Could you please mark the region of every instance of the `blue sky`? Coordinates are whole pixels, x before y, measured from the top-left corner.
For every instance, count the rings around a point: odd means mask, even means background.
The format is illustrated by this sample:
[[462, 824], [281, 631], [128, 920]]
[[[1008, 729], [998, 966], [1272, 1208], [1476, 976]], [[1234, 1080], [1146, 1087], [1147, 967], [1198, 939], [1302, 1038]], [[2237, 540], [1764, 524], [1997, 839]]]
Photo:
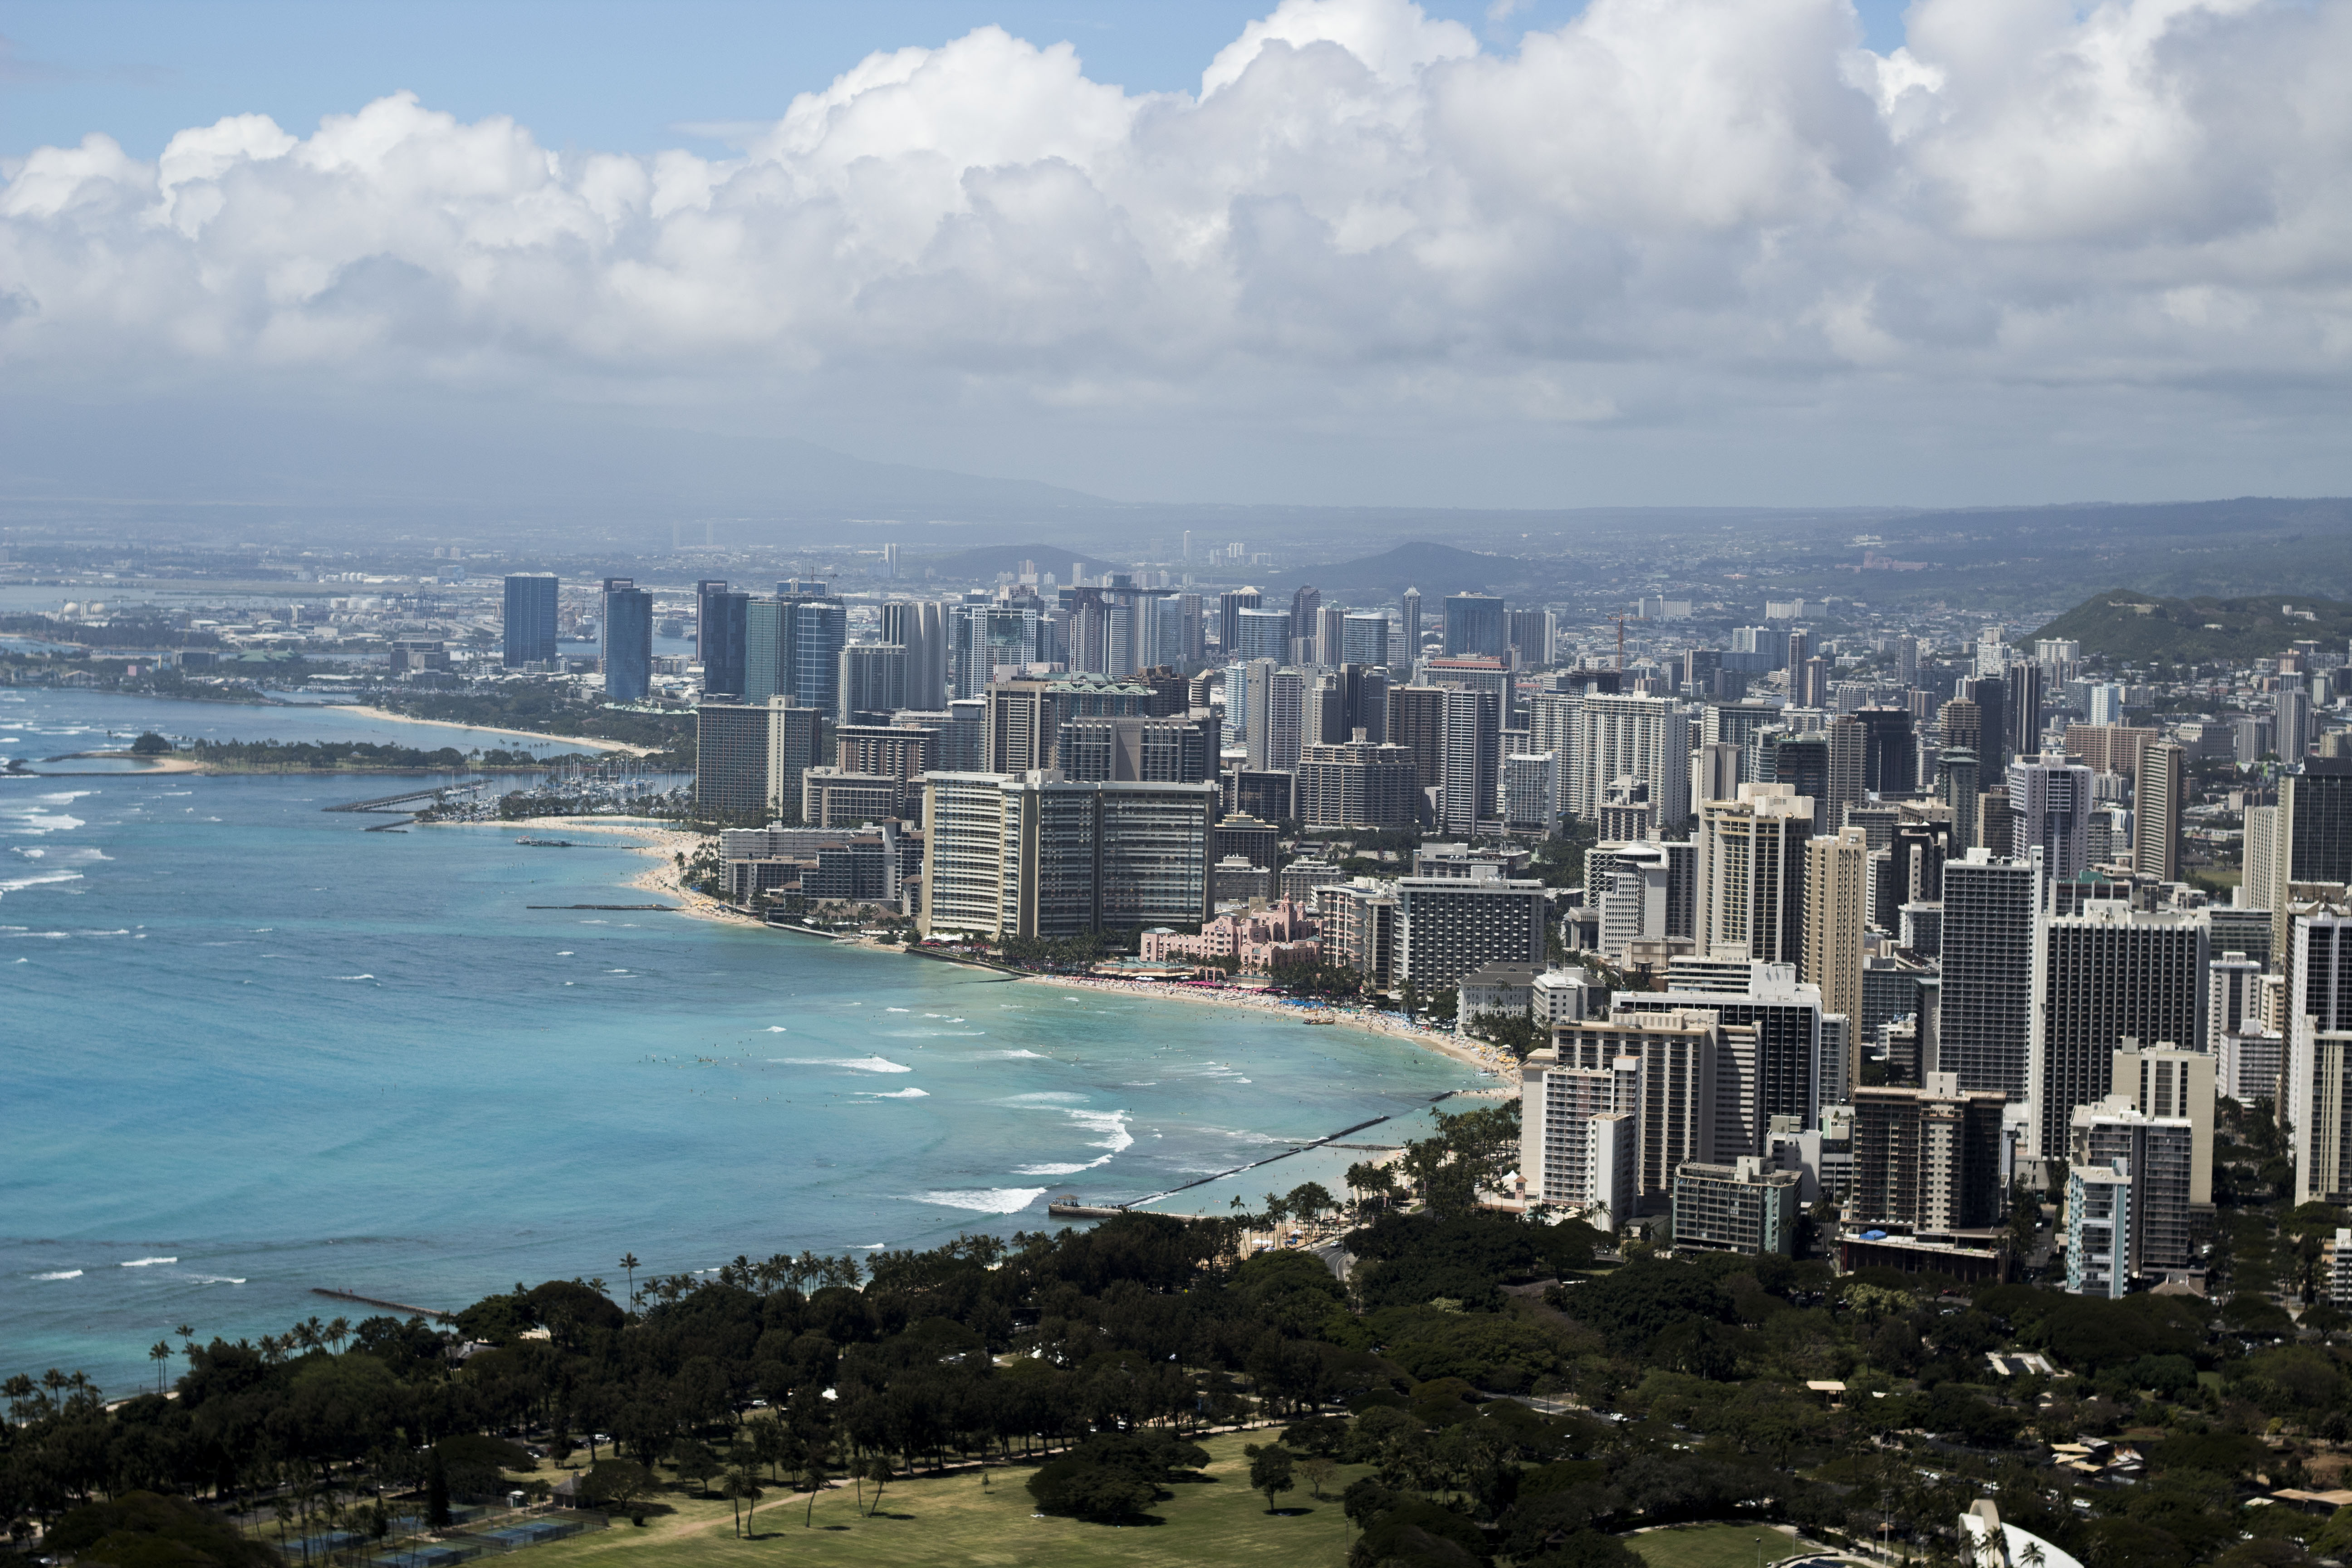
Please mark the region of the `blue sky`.
[[472, 441], [527, 484], [646, 439], [648, 484], [784, 436], [868, 458], [1050, 482], [1123, 500], [1466, 506], [1961, 504], [2352, 492], [2352, 114], [2344, 110], [2352, 0], [1235, 0], [630, 4], [608, 0], [0, 0], [0, 479], [55, 494], [173, 493], [199, 458], [229, 476], [392, 447], [421, 484]]
[[[1222, 0], [670, 0], [660, 5], [584, 0], [10, 0], [0, 7], [0, 157], [19, 157], [37, 144], [70, 145], [93, 130], [111, 135], [136, 156], [154, 157], [174, 132], [234, 113], [262, 112], [296, 132], [401, 88], [467, 121], [501, 112], [522, 121], [545, 145], [646, 153], [674, 146], [719, 148], [691, 128], [774, 118], [795, 93], [819, 88], [873, 51], [940, 44], [990, 23], [1039, 45], [1066, 39], [1077, 46], [1091, 79], [1139, 90], [1197, 90], [1203, 64], [1271, 5]], [[1423, 11], [1466, 23], [1493, 47], [1507, 47], [1525, 30], [1559, 26], [1583, 9], [1581, 0], [1530, 0], [1492, 22], [1486, 0], [1429, 0]], [[1871, 47], [1884, 53], [1901, 42], [1904, 0], [1856, 0]]]

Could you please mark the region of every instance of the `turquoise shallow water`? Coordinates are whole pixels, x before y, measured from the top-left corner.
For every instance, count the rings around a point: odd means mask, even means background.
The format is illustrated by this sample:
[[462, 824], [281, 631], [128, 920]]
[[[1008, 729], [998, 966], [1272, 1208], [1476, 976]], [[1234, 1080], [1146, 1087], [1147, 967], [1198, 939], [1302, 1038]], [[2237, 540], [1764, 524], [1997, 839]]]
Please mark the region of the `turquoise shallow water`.
[[[948, 965], [652, 913], [531, 910], [527, 905], [639, 901], [619, 887], [644, 861], [621, 848], [528, 849], [494, 828], [364, 833], [378, 818], [322, 812], [334, 802], [392, 793], [398, 781], [184, 776], [0, 779], [0, 1374], [60, 1365], [126, 1393], [152, 1374], [143, 1351], [179, 1322], [236, 1338], [365, 1310], [309, 1294], [315, 1285], [445, 1308], [522, 1279], [602, 1275], [618, 1288], [623, 1251], [661, 1273], [713, 1267], [734, 1255], [934, 1245], [964, 1230], [1041, 1227], [1049, 1194], [1130, 1199], [1383, 1113], [1402, 1119], [1366, 1138], [1417, 1133], [1431, 1097], [1484, 1080], [1436, 1055], [1349, 1029], [1314, 1029], [1233, 1010], [1003, 983]], [[223, 738], [467, 739], [351, 717], [0, 688], [0, 755], [53, 755], [148, 727]], [[1356, 1154], [1299, 1155], [1168, 1204], [1192, 1213], [1335, 1173]]]

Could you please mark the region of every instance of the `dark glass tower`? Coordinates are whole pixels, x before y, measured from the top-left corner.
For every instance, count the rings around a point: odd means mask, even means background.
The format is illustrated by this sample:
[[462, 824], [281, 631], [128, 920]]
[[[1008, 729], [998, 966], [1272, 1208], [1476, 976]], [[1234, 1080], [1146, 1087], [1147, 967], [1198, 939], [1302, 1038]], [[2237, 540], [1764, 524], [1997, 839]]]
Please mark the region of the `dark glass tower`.
[[503, 631], [503, 663], [508, 668], [551, 663], [557, 658], [557, 609], [558, 578], [552, 574], [510, 574], [504, 579]]

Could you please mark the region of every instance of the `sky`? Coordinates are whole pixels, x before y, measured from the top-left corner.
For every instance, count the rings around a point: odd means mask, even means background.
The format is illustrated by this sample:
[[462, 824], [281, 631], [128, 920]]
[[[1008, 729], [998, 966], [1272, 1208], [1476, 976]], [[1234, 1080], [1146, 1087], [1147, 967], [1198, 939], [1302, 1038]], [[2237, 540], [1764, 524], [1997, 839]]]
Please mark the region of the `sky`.
[[223, 450], [240, 471], [376, 440], [416, 473], [488, 430], [528, 474], [614, 430], [713, 440], [790, 437], [866, 458], [1043, 481], [1122, 500], [1456, 506], [1971, 504], [2351, 492], [2352, 0], [1679, 0], [1038, 4], [173, 3], [0, 3], [0, 426], [20, 495], [217, 490]]

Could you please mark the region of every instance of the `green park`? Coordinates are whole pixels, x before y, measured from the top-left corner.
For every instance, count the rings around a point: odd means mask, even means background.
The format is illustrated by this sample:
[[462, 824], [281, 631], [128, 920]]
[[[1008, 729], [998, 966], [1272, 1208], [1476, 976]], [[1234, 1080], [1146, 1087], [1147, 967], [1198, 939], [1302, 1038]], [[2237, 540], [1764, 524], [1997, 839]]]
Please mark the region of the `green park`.
[[[150, 1385], [110, 1392], [62, 1371], [9, 1378], [0, 1442], [0, 1517], [27, 1555], [133, 1568], [442, 1568], [516, 1547], [540, 1568], [598, 1563], [1326, 1563], [1358, 1568], [1754, 1568], [1806, 1555], [1963, 1568], [1955, 1521], [1976, 1502], [2092, 1568], [2325, 1568], [2352, 1547], [2344, 1472], [2352, 1458], [2352, 1351], [2322, 1266], [2342, 1210], [2284, 1200], [2283, 1135], [2267, 1105], [2229, 1106], [2221, 1130], [2207, 1289], [2091, 1300], [2037, 1282], [1833, 1268], [1822, 1258], [1700, 1253], [1499, 1210], [1479, 1197], [1517, 1153], [1515, 1107], [1454, 1115], [1391, 1167], [1355, 1170], [1344, 1196], [1307, 1184], [1251, 1214], [1190, 1223], [1150, 1215], [866, 1258], [745, 1256], [710, 1275], [648, 1275], [517, 1285], [442, 1320], [383, 1315], [234, 1341], [187, 1326], [154, 1345]], [[1255, 1238], [1291, 1229], [1341, 1240], [1346, 1276], [1307, 1248], [1263, 1250]], [[2020, 1194], [2018, 1255], [2048, 1235]]]

